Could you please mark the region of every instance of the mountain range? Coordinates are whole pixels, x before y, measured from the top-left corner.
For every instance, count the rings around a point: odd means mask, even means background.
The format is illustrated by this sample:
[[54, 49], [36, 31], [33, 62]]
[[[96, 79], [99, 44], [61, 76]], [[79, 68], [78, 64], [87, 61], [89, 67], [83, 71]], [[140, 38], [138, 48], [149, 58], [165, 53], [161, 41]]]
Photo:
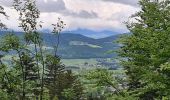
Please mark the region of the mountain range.
[[[72, 59], [89, 58], [110, 58], [116, 56], [116, 54], [109, 54], [107, 53], [108, 51], [117, 49], [119, 46], [118, 44], [113, 42], [113, 41], [117, 40], [120, 35], [115, 35], [103, 38], [96, 39], [84, 36], [84, 35], [77, 34], [71, 33], [65, 33], [65, 32], [60, 35], [60, 42], [58, 50], [58, 55], [62, 57], [63, 58]], [[49, 33], [44, 33], [42, 34], [44, 41], [44, 47], [46, 47], [47, 51], [52, 52], [52, 48], [55, 44], [56, 45], [57, 38], [56, 35]], [[14, 32], [15, 34], [19, 36], [23, 36], [23, 33], [21, 32]], [[0, 37], [8, 33], [4, 31], [1, 31], [0, 33]]]

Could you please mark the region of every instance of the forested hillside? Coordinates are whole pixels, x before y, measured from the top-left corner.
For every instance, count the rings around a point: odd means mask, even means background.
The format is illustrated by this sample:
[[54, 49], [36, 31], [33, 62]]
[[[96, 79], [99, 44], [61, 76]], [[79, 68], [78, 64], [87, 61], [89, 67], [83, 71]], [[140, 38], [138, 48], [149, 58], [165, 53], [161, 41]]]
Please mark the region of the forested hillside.
[[[60, 43], [58, 49], [58, 55], [63, 58], [66, 59], [71, 59], [94, 58], [111, 58], [117, 54], [113, 53], [115, 54], [109, 54], [107, 53], [111, 50], [116, 50], [119, 46], [116, 42], [120, 36], [121, 35], [116, 35], [104, 38], [96, 39], [90, 38], [82, 35], [70, 33], [61, 33], [60, 38]], [[41, 33], [44, 40], [44, 42], [43, 40], [44, 46], [48, 52], [52, 52], [53, 46], [57, 41], [56, 37], [54, 34], [50, 33], [43, 33], [43, 32]], [[14, 32], [14, 34], [18, 36], [23, 40], [24, 34], [23, 32]], [[9, 33], [9, 31], [1, 31], [0, 34], [1, 37], [5, 35], [7, 33]], [[23, 41], [24, 43], [24, 40]]]

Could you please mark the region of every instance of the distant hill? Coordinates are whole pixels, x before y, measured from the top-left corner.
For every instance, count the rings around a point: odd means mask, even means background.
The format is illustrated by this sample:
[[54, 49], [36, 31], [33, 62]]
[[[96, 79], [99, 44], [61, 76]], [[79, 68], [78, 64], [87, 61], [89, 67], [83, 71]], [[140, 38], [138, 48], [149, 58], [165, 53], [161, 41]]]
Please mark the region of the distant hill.
[[95, 31], [87, 29], [75, 29], [77, 30], [65, 31], [65, 33], [70, 33], [79, 34], [89, 37], [98, 39], [103, 37], [107, 37], [112, 35], [115, 34], [120, 34], [120, 32], [113, 31], [109, 30], [97, 31]]
[[[66, 33], [62, 33], [60, 37], [60, 43], [58, 51], [58, 55], [59, 55], [63, 58], [79, 59], [82, 58], [109, 58], [117, 55], [115, 54], [108, 54], [107, 52], [110, 50], [114, 50], [118, 48], [118, 44], [113, 43], [117, 38], [118, 40], [119, 35], [116, 35], [104, 38], [99, 39], [95, 39], [91, 38], [78, 34]], [[57, 39], [55, 35], [53, 34], [47, 33], [43, 33], [45, 34], [42, 34], [44, 41], [44, 43], [45, 47], [50, 48], [56, 43]], [[23, 36], [23, 33], [21, 32], [15, 32], [15, 34], [19, 36]], [[0, 36], [2, 36], [6, 34], [8, 32], [1, 31], [0, 34]], [[52, 50], [50, 49], [46, 49], [50, 52], [52, 52]]]

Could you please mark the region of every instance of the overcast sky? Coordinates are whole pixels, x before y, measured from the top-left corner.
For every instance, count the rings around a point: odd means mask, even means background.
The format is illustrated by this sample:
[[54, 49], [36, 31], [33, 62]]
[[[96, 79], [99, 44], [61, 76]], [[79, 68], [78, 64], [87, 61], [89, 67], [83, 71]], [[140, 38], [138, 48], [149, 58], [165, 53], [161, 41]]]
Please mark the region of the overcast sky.
[[[52, 23], [53, 23], [57, 22], [57, 18], [60, 17], [64, 20], [67, 25], [65, 29], [69, 31], [79, 29], [88, 29], [96, 31], [109, 30], [121, 32], [127, 32], [127, 30], [123, 22], [128, 20], [129, 16], [133, 14], [137, 11], [139, 10], [138, 1], [139, 0], [37, 0], [37, 5], [41, 12], [40, 20], [44, 21], [44, 29], [49, 29]], [[17, 28], [18, 24], [17, 17], [18, 19], [18, 15], [12, 8], [11, 10], [12, 0], [0, 0], [0, 5], [4, 6], [5, 10], [9, 16], [9, 20], [4, 20], [5, 24], [10, 28], [17, 30], [19, 30], [19, 28]]]

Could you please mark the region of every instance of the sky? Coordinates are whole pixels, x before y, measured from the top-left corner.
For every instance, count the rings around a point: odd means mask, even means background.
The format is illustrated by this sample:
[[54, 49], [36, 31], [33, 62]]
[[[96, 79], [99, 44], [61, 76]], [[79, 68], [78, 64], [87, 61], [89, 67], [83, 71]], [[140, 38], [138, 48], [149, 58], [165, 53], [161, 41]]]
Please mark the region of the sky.
[[[40, 11], [41, 11], [40, 18], [39, 20], [43, 21], [43, 29], [46, 30], [50, 30], [51, 28], [51, 24], [57, 23], [58, 16], [59, 17], [67, 24], [65, 30], [65, 31], [86, 30], [90, 30], [101, 33], [103, 31], [112, 31], [116, 33], [124, 33], [128, 32], [128, 31], [124, 23], [124, 22], [128, 21], [129, 17], [140, 9], [138, 4], [138, 0], [37, 0], [37, 5]], [[7, 13], [8, 16], [10, 16], [8, 20], [4, 18], [3, 22], [9, 27], [7, 28], [13, 29], [19, 31], [22, 29], [18, 28], [18, 13], [11, 7], [13, 0], [0, 0], [0, 5], [2, 5]], [[95, 34], [91, 36], [95, 36], [97, 34]]]

